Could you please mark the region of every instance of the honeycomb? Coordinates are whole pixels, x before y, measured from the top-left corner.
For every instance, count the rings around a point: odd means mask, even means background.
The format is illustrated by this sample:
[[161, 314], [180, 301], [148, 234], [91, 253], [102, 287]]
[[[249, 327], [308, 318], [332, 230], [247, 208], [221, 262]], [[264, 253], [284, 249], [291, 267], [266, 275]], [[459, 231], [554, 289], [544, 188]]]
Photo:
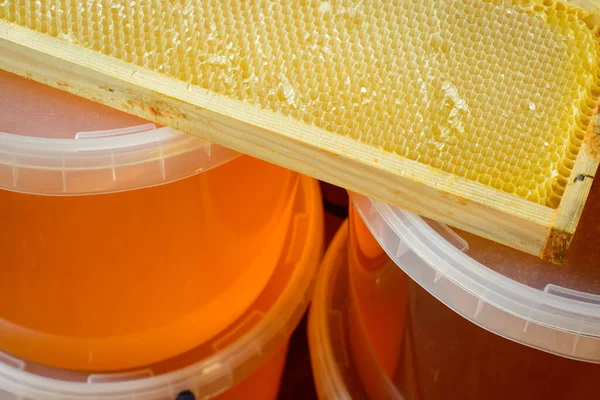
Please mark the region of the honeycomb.
[[600, 93], [598, 28], [586, 24], [588, 13], [566, 4], [549, 0], [403, 0], [252, 0], [0, 0], [1, 18], [166, 75], [257, 106], [416, 161], [550, 207], [558, 207]]

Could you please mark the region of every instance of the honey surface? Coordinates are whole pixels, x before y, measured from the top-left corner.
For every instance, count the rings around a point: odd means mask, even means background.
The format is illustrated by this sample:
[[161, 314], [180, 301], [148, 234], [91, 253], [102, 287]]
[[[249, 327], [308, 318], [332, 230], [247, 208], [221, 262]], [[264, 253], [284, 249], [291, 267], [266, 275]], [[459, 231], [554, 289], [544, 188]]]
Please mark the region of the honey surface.
[[584, 12], [562, 3], [534, 1], [498, 0], [427, 1], [343, 0], [254, 1], [188, 0], [166, 2], [155, 0], [0, 0], [0, 18], [165, 74], [212, 91], [284, 115], [460, 176], [554, 208], [559, 204], [598, 98], [599, 49], [595, 31], [586, 25]]

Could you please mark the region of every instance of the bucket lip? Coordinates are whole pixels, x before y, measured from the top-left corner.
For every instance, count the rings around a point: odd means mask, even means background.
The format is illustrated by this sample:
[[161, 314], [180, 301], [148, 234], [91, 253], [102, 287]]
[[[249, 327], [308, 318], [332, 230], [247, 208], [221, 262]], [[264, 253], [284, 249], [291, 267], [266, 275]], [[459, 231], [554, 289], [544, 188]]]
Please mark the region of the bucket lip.
[[[593, 295], [562, 288], [563, 296], [555, 294], [553, 285], [548, 285], [544, 291], [523, 284], [492, 270], [475, 260], [453, 245], [418, 216], [412, 213], [358, 194], [350, 194], [353, 202], [367, 227], [388, 255], [403, 271], [444, 304], [479, 326], [501, 336], [535, 348], [569, 358], [591, 362], [600, 362], [600, 298]], [[482, 312], [487, 310], [511, 319], [509, 324], [495, 324], [488, 318], [482, 318]], [[417, 257], [405, 257], [407, 251]], [[521, 329], [515, 329], [515, 323], [522, 324]], [[470, 301], [459, 301], [459, 295]], [[570, 297], [563, 294], [568, 291], [572, 292]]]
[[[152, 400], [167, 397], [176, 397], [181, 391], [190, 390], [200, 397], [210, 397], [224, 392], [250, 375], [266, 360], [283, 346], [300, 320], [310, 301], [315, 276], [323, 246], [323, 225], [319, 191], [316, 181], [307, 177], [301, 177], [301, 188], [297, 193], [305, 198], [298, 202], [304, 209], [296, 207], [290, 232], [292, 239], [304, 239], [303, 246], [296, 260], [287, 260], [285, 250], [282, 257], [288, 268], [292, 262], [297, 266], [286, 284], [280, 298], [276, 300], [268, 311], [242, 336], [218, 352], [180, 369], [155, 376], [125, 381], [92, 383], [59, 379], [36, 375], [24, 369], [24, 361], [0, 354], [0, 388], [0, 394], [4, 391], [20, 397], [41, 400], [57, 399], [78, 400], [93, 398], [112, 400], [136, 399], [141, 400]], [[233, 332], [245, 327], [246, 319], [237, 321], [226, 329]], [[307, 224], [307, 233], [303, 237], [293, 234], [300, 224]], [[62, 377], [70, 371], [44, 367], [48, 370], [54, 370]], [[132, 373], [144, 372], [144, 366]], [[82, 372], [72, 372], [80, 376]]]
[[[113, 192], [136, 189], [172, 182], [219, 166], [237, 157], [238, 153], [218, 145], [168, 127], [157, 127], [151, 123], [109, 130], [77, 133], [74, 139], [36, 137], [0, 132], [0, 189], [43, 195], [77, 195]], [[82, 180], [94, 180], [98, 187], [78, 184]], [[131, 178], [131, 169], [135, 167], [136, 179]]]
[[343, 255], [347, 247], [348, 237], [348, 220], [346, 219], [337, 232], [329, 246], [322, 262], [316, 286], [312, 305], [309, 317], [308, 334], [311, 363], [313, 368], [316, 387], [320, 397], [335, 399], [353, 399], [338, 366], [339, 362], [334, 351], [331, 339], [331, 328], [329, 322], [329, 313], [327, 308], [332, 292], [331, 288], [335, 283], [332, 278], [333, 273], [344, 264]]

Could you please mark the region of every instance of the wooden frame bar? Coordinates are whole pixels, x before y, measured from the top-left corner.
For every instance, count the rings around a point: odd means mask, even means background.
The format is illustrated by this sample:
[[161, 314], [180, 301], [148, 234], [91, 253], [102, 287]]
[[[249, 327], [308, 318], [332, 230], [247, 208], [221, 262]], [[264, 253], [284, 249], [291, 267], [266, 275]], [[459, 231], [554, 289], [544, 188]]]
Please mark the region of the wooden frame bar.
[[595, 125], [589, 129], [561, 203], [556, 210], [405, 158], [256, 107], [189, 85], [156, 72], [117, 60], [110, 57], [5, 21], [0, 21], [0, 68], [161, 124], [167, 125], [250, 155], [381, 200], [470, 232], [558, 263], [562, 262], [574, 233], [598, 165], [598, 152], [600, 148], [600, 132]]

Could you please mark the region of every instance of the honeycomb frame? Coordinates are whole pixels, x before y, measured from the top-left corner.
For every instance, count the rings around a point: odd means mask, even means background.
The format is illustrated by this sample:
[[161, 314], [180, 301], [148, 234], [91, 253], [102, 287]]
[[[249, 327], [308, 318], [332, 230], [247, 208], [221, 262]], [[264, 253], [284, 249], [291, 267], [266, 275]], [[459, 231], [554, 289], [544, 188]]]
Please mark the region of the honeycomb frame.
[[[0, 67], [7, 70], [162, 124], [191, 133], [235, 149], [379, 199], [556, 262], [563, 259], [575, 229], [598, 164], [599, 134], [596, 125], [600, 76], [593, 75], [592, 97], [582, 99], [582, 119], [572, 149], [571, 142], [563, 146], [568, 167], [559, 172], [546, 197], [530, 198], [524, 193], [517, 193], [510, 182], [499, 181], [492, 186], [471, 174], [462, 176], [439, 168], [434, 157], [430, 163], [422, 163], [403, 154], [391, 151], [372, 139], [358, 140], [355, 134], [338, 135], [323, 127], [281, 112], [277, 107], [262, 107], [201, 87], [198, 82], [175, 79], [172, 75], [87, 48], [79, 43], [39, 32], [0, 18]], [[505, 3], [524, 5], [534, 8], [558, 7], [561, 12], [573, 7], [551, 0], [506, 0]], [[276, 95], [283, 103], [290, 100], [285, 85]], [[598, 42], [599, 28], [586, 21], [594, 40]], [[21, 4], [21, 0], [3, 0], [0, 5]], [[577, 15], [582, 21], [592, 15], [580, 11]], [[444, 93], [452, 95], [451, 85]], [[101, 34], [90, 30], [92, 36]], [[491, 1], [478, 0], [483, 4]]]

